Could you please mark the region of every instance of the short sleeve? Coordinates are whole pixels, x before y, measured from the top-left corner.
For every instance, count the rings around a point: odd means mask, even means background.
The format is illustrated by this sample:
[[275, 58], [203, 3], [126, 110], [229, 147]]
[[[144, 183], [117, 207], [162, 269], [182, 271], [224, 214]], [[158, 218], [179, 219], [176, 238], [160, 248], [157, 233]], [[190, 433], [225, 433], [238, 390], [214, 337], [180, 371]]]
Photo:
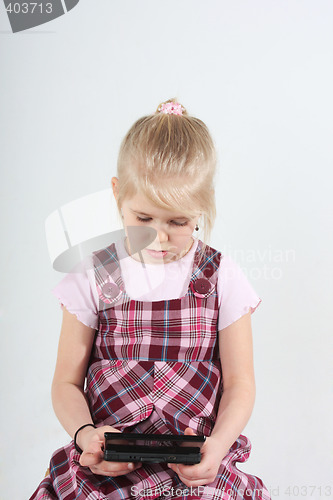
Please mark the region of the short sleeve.
[[94, 329], [98, 329], [98, 310], [96, 298], [93, 287], [93, 270], [89, 268], [86, 261], [78, 265], [74, 270], [66, 275], [51, 291], [59, 300], [61, 308], [65, 307], [70, 313], [75, 314], [78, 320], [84, 324]]
[[239, 319], [251, 309], [251, 315], [260, 304], [262, 300], [258, 296], [239, 265], [232, 260], [230, 256], [224, 255], [221, 259], [219, 270], [218, 285], [219, 311], [218, 330], [221, 330]]

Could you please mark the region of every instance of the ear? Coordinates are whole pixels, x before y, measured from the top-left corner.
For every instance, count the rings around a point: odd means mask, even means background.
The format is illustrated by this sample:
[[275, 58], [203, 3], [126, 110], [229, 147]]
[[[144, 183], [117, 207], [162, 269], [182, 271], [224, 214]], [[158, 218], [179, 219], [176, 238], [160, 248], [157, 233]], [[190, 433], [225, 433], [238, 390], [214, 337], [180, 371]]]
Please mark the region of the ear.
[[119, 182], [117, 177], [112, 177], [111, 182], [111, 184], [114, 196], [117, 201], [118, 195], [118, 184]]

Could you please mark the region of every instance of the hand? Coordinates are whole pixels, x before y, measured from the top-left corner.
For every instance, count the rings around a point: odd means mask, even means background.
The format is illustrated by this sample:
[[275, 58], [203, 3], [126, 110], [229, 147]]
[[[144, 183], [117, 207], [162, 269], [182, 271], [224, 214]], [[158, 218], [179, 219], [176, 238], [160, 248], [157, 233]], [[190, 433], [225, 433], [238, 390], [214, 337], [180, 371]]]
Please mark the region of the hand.
[[[202, 446], [201, 451], [202, 454], [201, 463], [193, 465], [173, 464], [167, 464], [178, 476], [185, 485], [189, 487], [194, 487], [209, 484], [214, 481], [222, 460], [227, 453], [222, 450], [219, 441], [215, 437], [211, 436], [206, 438], [205, 442]], [[190, 428], [186, 428], [184, 434], [187, 435], [196, 435], [194, 431]]]
[[142, 463], [122, 462], [117, 462], [105, 461], [103, 458], [104, 432], [120, 432], [120, 431], [110, 426], [103, 426], [97, 428], [87, 427], [83, 429], [80, 432], [78, 436], [79, 441], [79, 445], [83, 451], [79, 461], [82, 466], [87, 466], [94, 474], [115, 477], [120, 475], [124, 475], [142, 466]]

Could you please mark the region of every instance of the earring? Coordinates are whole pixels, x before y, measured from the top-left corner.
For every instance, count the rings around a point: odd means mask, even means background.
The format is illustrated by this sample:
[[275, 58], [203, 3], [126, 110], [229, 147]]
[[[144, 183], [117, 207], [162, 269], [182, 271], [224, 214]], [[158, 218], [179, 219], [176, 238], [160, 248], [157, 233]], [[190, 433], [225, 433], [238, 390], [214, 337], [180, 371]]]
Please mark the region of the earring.
[[196, 231], [200, 230], [199, 229], [198, 223], [195, 228]]

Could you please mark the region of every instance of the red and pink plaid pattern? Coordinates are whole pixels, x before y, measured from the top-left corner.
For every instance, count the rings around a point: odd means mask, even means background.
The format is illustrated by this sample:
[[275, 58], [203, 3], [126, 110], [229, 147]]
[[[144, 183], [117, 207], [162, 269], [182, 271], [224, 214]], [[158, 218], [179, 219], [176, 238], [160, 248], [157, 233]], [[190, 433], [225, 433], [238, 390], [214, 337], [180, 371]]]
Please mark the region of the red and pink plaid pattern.
[[[192, 273], [187, 293], [183, 298], [152, 302], [133, 301], [126, 293], [114, 244], [94, 254], [96, 284], [100, 300], [99, 325], [87, 374], [86, 394], [95, 425], [110, 425], [122, 431], [181, 434], [186, 427], [191, 427], [198, 434], [209, 436], [213, 427], [222, 393], [221, 368], [218, 354], [217, 333], [218, 308], [217, 279], [221, 254], [209, 246], [205, 250], [204, 259], [198, 260], [202, 243], [200, 240], [194, 258]], [[260, 479], [236, 469], [235, 463], [247, 461], [252, 444], [241, 434], [222, 462], [216, 480], [209, 485], [192, 489], [185, 486], [173, 471], [163, 464], [144, 465], [139, 469], [124, 476], [106, 478], [92, 474], [90, 470], [79, 465], [79, 456], [71, 443], [54, 453], [50, 466], [50, 475], [45, 478], [31, 499], [115, 499], [134, 500], [161, 499], [194, 500], [241, 499], [270, 500], [270, 495]]]

